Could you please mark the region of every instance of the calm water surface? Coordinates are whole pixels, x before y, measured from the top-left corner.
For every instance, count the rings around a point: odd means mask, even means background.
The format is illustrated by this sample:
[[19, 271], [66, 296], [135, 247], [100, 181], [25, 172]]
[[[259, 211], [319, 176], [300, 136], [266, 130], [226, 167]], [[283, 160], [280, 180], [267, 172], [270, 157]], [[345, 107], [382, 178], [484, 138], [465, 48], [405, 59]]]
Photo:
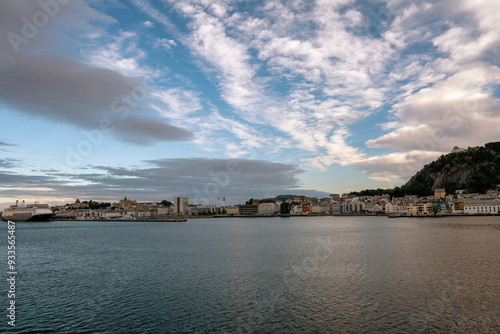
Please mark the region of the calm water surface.
[[[137, 222], [72, 222], [20, 223], [16, 224], [17, 257], [16, 306], [16, 329], [9, 329], [5, 310], [0, 325], [0, 332], [35, 333], [284, 333], [299, 332], [322, 333], [500, 333], [500, 219], [496, 217], [421, 219], [388, 219], [384, 217], [312, 217], [308, 218], [202, 219], [179, 223]], [[4, 254], [3, 272], [7, 278], [7, 224], [2, 223], [1, 249]], [[1, 280], [1, 309], [8, 307], [6, 280]]]

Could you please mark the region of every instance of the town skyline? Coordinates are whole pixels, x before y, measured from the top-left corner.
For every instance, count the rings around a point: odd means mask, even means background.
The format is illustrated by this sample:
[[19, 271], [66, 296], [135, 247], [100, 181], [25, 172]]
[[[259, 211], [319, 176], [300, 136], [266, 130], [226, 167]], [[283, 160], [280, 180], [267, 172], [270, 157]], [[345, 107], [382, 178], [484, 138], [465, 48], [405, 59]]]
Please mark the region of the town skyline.
[[[343, 215], [386, 215], [390, 217], [409, 217], [489, 215], [500, 215], [500, 184], [497, 190], [489, 190], [486, 194], [470, 193], [464, 190], [458, 190], [454, 193], [447, 193], [445, 188], [436, 188], [432, 193], [425, 196], [381, 193], [376, 195], [345, 194], [331, 194], [325, 198], [309, 197], [301, 195], [281, 195], [271, 198], [257, 199], [251, 198], [242, 204], [232, 205], [226, 202], [226, 198], [220, 198], [220, 203], [214, 204], [190, 202], [188, 197], [173, 197], [172, 202], [165, 200], [159, 201], [141, 202], [125, 197], [117, 201], [105, 203], [92, 200], [82, 200], [76, 198], [75, 202], [51, 207], [53, 220], [110, 220], [173, 221], [186, 221], [187, 217], [196, 218], [236, 217], [305, 216], [330, 215], [334, 216]], [[23, 201], [10, 208], [8, 215], [15, 210], [29, 209], [33, 206]]]
[[5, 1], [0, 6], [0, 113], [0, 209], [15, 203], [16, 199], [58, 205], [81, 197], [107, 201], [125, 195], [143, 201], [172, 198], [179, 194], [215, 204], [217, 198], [262, 198], [297, 193], [320, 198], [336, 193], [400, 186], [426, 164], [454, 149], [472, 147], [499, 140], [500, 116], [500, 29], [497, 18], [500, 7], [498, 1], [441, 0], [431, 3], [420, 1], [255, 1], [249, 2], [180, 0], [113, 2], [47, 0], [43, 1]]

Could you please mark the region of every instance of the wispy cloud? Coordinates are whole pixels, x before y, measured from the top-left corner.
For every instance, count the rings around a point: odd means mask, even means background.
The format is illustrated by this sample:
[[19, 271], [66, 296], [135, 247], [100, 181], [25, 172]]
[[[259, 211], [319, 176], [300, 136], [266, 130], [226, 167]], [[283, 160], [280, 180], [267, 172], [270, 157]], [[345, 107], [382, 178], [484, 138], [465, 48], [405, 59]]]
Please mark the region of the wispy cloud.
[[0, 159], [0, 168], [5, 169], [10, 169], [19, 166], [21, 161], [18, 159], [7, 158], [5, 159]]
[[[500, 74], [499, 70], [500, 32], [497, 16], [500, 4], [494, 0], [387, 1], [367, 2], [349, 0], [304, 2], [269, 0], [256, 3], [220, 0], [164, 0], [160, 2], [133, 0], [133, 6], [147, 16], [128, 26], [80, 1], [71, 2], [37, 38], [22, 46], [20, 54], [14, 55], [5, 34], [0, 39], [0, 98], [5, 105], [24, 113], [88, 129], [96, 127], [103, 116], [116, 122], [115, 139], [138, 144], [175, 140], [190, 141], [208, 152], [234, 158], [273, 158], [284, 152], [294, 151], [294, 164], [323, 169], [333, 164], [361, 168], [375, 181], [403, 180], [409, 176], [391, 165], [412, 165], [417, 168], [456, 145], [471, 146], [497, 140]], [[19, 31], [20, 17], [39, 9], [36, 3], [10, 2], [1, 6], [0, 25], [2, 31]], [[119, 119], [112, 107], [117, 100], [129, 111], [126, 119]], [[135, 100], [129, 96], [138, 86], [146, 94]], [[70, 36], [59, 31], [74, 31]]]
[[[36, 37], [22, 44], [21, 52], [15, 55], [8, 39], [2, 33], [0, 57], [4, 66], [0, 66], [0, 98], [4, 104], [19, 112], [88, 129], [99, 129], [101, 120], [106, 119], [113, 123], [115, 137], [130, 142], [146, 144], [155, 141], [188, 140], [192, 139], [192, 134], [185, 129], [143, 116], [141, 112], [151, 110], [137, 102], [134, 106], [126, 105], [131, 116], [122, 119], [123, 113], [117, 113], [117, 102], [124, 104], [130, 103], [137, 88], [146, 93], [148, 88], [143, 81], [152, 71], [138, 63], [145, 56], [135, 43], [137, 37], [135, 33], [123, 32], [112, 38], [106, 37], [101, 28], [93, 24], [96, 20], [100, 24], [112, 24], [116, 22], [111, 17], [101, 14], [83, 2], [77, 1], [60, 6], [60, 10], [46, 30], [40, 29]], [[24, 15], [41, 9], [37, 3], [17, 2], [10, 2], [2, 5], [0, 16], [3, 31], [17, 31]], [[77, 57], [62, 50], [65, 45], [78, 45], [89, 36], [90, 32], [105, 44]], [[70, 38], [54, 39], [51, 34], [58, 36], [57, 29], [76, 31]], [[61, 50], [64, 56], [54, 54], [51, 50]], [[72, 20], [75, 16], [76, 10], [80, 13], [78, 19]]]
[[18, 145], [11, 143], [5, 140], [0, 140], [0, 146], [7, 146], [9, 147], [18, 146]]

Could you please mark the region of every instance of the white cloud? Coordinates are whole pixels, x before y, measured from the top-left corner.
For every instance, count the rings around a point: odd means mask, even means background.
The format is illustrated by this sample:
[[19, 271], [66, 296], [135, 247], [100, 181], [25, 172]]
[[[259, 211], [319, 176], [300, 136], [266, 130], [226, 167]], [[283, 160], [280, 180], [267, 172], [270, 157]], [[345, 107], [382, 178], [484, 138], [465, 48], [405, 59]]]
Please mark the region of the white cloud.
[[153, 104], [153, 108], [159, 111], [162, 116], [173, 119], [183, 119], [196, 112], [202, 110], [202, 106], [197, 93], [177, 88], [172, 88], [170, 89], [153, 91], [150, 95], [163, 103], [159, 105]]
[[[350, 46], [355, 35], [344, 32], [342, 27], [337, 27], [340, 37], [332, 41], [325, 32], [331, 29], [330, 18], [323, 15], [326, 7], [316, 9], [314, 17], [325, 26], [317, 38], [310, 41], [303, 41], [287, 36], [279, 37], [275, 32], [275, 25], [286, 27], [289, 20], [305, 20], [305, 15], [296, 14], [289, 8], [284, 11], [283, 3], [269, 2], [264, 9], [276, 17], [278, 22], [271, 26], [268, 22], [250, 17], [231, 18], [225, 21], [211, 15], [203, 7], [192, 2], [175, 2], [176, 8], [191, 19], [192, 32], [189, 38], [189, 43], [192, 49], [212, 66], [221, 85], [222, 95], [228, 104], [234, 107], [236, 113], [250, 123], [268, 124], [291, 137], [300, 148], [312, 151], [319, 149], [337, 156], [330, 158], [323, 157], [317, 160], [327, 163], [339, 160], [347, 161], [358, 155], [357, 150], [348, 148], [341, 136], [332, 132], [336, 125], [354, 123], [369, 113], [368, 109], [360, 109], [360, 107], [376, 108], [380, 106], [385, 93], [371, 86], [369, 72], [375, 70], [374, 63], [388, 57], [386, 50], [382, 52], [384, 42], [378, 46], [361, 37], [355, 46]], [[271, 97], [266, 86], [273, 85], [273, 73], [280, 75], [290, 74], [300, 82], [318, 84], [324, 87], [324, 91], [315, 92], [304, 97], [299, 96], [287, 101], [286, 97]], [[258, 68], [252, 64], [249, 45], [241, 42], [253, 40], [251, 46], [259, 49], [258, 58], [265, 63], [264, 69], [270, 72], [267, 77], [264, 71], [256, 76]], [[348, 94], [357, 98], [354, 104], [339, 103], [333, 98], [324, 98], [324, 94], [333, 94], [337, 95]], [[241, 34], [236, 38], [229, 36], [232, 26], [237, 26]], [[345, 47], [355, 48], [362, 46], [364, 53], [358, 49], [350, 53], [344, 51]], [[340, 80], [346, 87], [335, 91]], [[353, 12], [348, 15], [351, 22], [358, 15]], [[315, 126], [318, 121], [331, 124], [328, 126]], [[340, 57], [342, 62], [331, 62], [334, 57]], [[358, 60], [358, 64], [352, 64], [353, 54]], [[347, 134], [348, 129], [336, 129]], [[374, 50], [378, 50], [379, 55], [374, 57]], [[330, 15], [338, 15], [330, 10]], [[360, 68], [360, 62], [366, 62]], [[339, 145], [345, 147], [341, 151]], [[257, 24], [259, 29], [254, 29]]]
[[392, 123], [395, 130], [378, 138], [367, 141], [366, 146], [371, 147], [388, 147], [403, 150], [426, 149], [432, 151], [449, 151], [454, 145], [467, 146], [481, 145], [489, 141], [498, 140], [498, 128], [500, 128], [500, 115], [498, 111], [500, 107], [500, 100], [492, 95], [491, 84], [500, 84], [500, 69], [494, 66], [487, 66], [483, 64], [475, 64], [440, 82], [431, 87], [423, 89], [416, 93], [407, 97], [401, 102], [394, 106], [394, 113], [400, 121], [397, 125]]
[[[388, 121], [381, 125], [383, 129], [390, 132], [365, 142], [368, 148], [383, 147], [412, 152], [429, 151], [429, 157], [448, 150], [455, 145], [469, 146], [471, 142], [481, 144], [493, 137], [498, 117], [495, 111], [499, 104], [490, 87], [499, 83], [493, 76], [498, 68], [487, 64], [490, 51], [497, 49], [499, 36], [494, 9], [499, 5], [490, 1], [442, 1], [434, 2], [397, 0], [380, 4], [378, 11], [350, 0], [340, 1], [293, 2], [269, 1], [255, 7], [253, 11], [237, 12], [237, 4], [224, 1], [193, 0], [175, 1], [166, 1], [186, 19], [189, 33], [178, 41], [188, 47], [201, 62], [203, 70], [218, 86], [221, 96], [238, 118], [211, 115], [212, 119], [222, 117], [227, 124], [215, 128], [229, 132], [238, 138], [232, 150], [251, 144], [256, 148], [263, 147], [257, 137], [262, 125], [271, 126], [282, 136], [270, 136], [280, 144], [295, 147], [310, 154], [303, 162], [319, 168], [333, 164], [361, 164], [366, 155], [363, 149], [348, 144], [353, 129], [363, 120], [377, 112], [385, 105], [393, 106]], [[374, 170], [370, 172], [378, 180], [393, 180], [393, 174]], [[202, 126], [213, 126], [213, 121], [205, 121]], [[468, 111], [466, 115], [456, 113], [461, 108]], [[383, 166], [382, 160], [373, 160]], [[204, 128], [203, 133], [213, 133]]]
[[177, 44], [174, 40], [163, 38], [155, 38], [152, 45], [153, 45], [154, 48], [162, 48], [168, 50], [175, 46], [177, 46]]
[[93, 66], [107, 69], [118, 72], [123, 75], [128, 77], [143, 78], [149, 76], [152, 72], [145, 67], [140, 65], [139, 61], [145, 57], [144, 51], [137, 47], [137, 41], [138, 37], [136, 33], [121, 31], [114, 39], [112, 42], [104, 44], [103, 46], [90, 52], [88, 56], [88, 63]]
[[150, 16], [153, 20], [159, 23], [165, 27], [171, 33], [176, 36], [180, 36], [182, 35], [178, 30], [176, 26], [161, 12], [153, 7], [147, 0], [132, 0], [132, 3], [143, 12]]
[[361, 168], [374, 180], [384, 182], [405, 182], [426, 164], [434, 160], [446, 152], [438, 152], [423, 150], [415, 150], [407, 152], [400, 152], [371, 157], [352, 162], [350, 165]]

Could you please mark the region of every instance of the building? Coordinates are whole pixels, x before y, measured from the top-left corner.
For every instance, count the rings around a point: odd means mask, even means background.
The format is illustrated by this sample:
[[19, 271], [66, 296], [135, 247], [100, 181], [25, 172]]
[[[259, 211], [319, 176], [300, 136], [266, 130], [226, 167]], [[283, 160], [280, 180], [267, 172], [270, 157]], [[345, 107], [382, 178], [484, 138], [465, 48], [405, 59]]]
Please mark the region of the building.
[[108, 219], [114, 219], [121, 218], [127, 213], [116, 210], [117, 211], [108, 211], [104, 213], [104, 217], [106, 217]]
[[138, 204], [136, 200], [130, 200], [126, 198], [128, 197], [123, 197], [125, 198], [121, 200], [118, 203], [118, 205], [114, 205], [120, 207], [127, 209], [130, 208], [135, 208]]
[[419, 214], [418, 213], [418, 209], [420, 208], [416, 205], [412, 203], [411, 203], [406, 206], [406, 214], [411, 216]]
[[157, 215], [161, 216], [168, 215], [169, 215], [170, 211], [170, 208], [168, 207], [158, 207], [157, 210]]
[[88, 203], [89, 202], [85, 201], [83, 203], [77, 198], [75, 202], [72, 206], [75, 209], [88, 209], [89, 207]]
[[250, 205], [240, 205], [239, 208], [239, 214], [242, 215], [257, 215], [258, 213], [258, 205], [252, 204]]
[[382, 205], [378, 203], [374, 204], [373, 208], [373, 212], [376, 213], [382, 212], [383, 211], [382, 209]]
[[285, 202], [286, 203], [281, 203], [280, 206], [280, 214], [283, 215], [289, 215], [290, 213], [290, 204]]
[[365, 211], [365, 203], [356, 201], [351, 201], [353, 202], [343, 202], [341, 206], [342, 214], [352, 214], [361, 213]]
[[430, 215], [433, 211], [433, 206], [431, 202], [426, 198], [422, 198], [424, 199], [418, 203], [418, 214], [421, 215]]
[[302, 215], [303, 213], [303, 207], [300, 205], [297, 205], [293, 206], [290, 212], [291, 215]]
[[485, 200], [465, 199], [463, 202], [464, 214], [500, 214], [500, 200]]
[[446, 195], [446, 190], [441, 188], [438, 188], [434, 190], [434, 194], [435, 196], [440, 198], [441, 199], [445, 199]]
[[275, 214], [276, 213], [275, 204], [273, 203], [260, 203], [258, 206], [258, 214], [261, 215], [268, 215], [270, 216]]
[[393, 204], [395, 203], [388, 202], [386, 203], [385, 204], [385, 213], [387, 214], [391, 213], [395, 213], [396, 211], [396, 207], [398, 206]]
[[332, 214], [336, 215], [340, 215], [342, 212], [342, 210], [341, 203], [335, 202], [331, 205], [332, 210]]
[[339, 194], [330, 194], [329, 196], [330, 200], [335, 201], [340, 201], [341, 195]]
[[190, 205], [189, 208], [189, 213], [193, 215], [208, 214], [214, 214], [218, 213], [218, 211], [216, 205], [206, 205], [198, 204], [196, 205]]
[[463, 148], [457, 147], [459, 146], [454, 146], [454, 147], [451, 152], [452, 153], [457, 153], [464, 152], [467, 151]]
[[188, 199], [187, 197], [175, 197], [174, 200], [174, 214], [185, 214], [187, 213], [189, 208]]
[[228, 206], [225, 208], [226, 210], [227, 215], [239, 215], [239, 207], [235, 206]]
[[326, 214], [330, 212], [331, 211], [331, 207], [330, 205], [326, 205], [314, 204], [310, 206], [311, 212], [313, 214]]
[[128, 214], [132, 215], [137, 218], [149, 218], [151, 215], [152, 214], [148, 211], [134, 211]]
[[463, 201], [457, 201], [453, 203], [453, 208], [452, 213], [457, 214], [463, 214], [464, 212], [464, 205]]

